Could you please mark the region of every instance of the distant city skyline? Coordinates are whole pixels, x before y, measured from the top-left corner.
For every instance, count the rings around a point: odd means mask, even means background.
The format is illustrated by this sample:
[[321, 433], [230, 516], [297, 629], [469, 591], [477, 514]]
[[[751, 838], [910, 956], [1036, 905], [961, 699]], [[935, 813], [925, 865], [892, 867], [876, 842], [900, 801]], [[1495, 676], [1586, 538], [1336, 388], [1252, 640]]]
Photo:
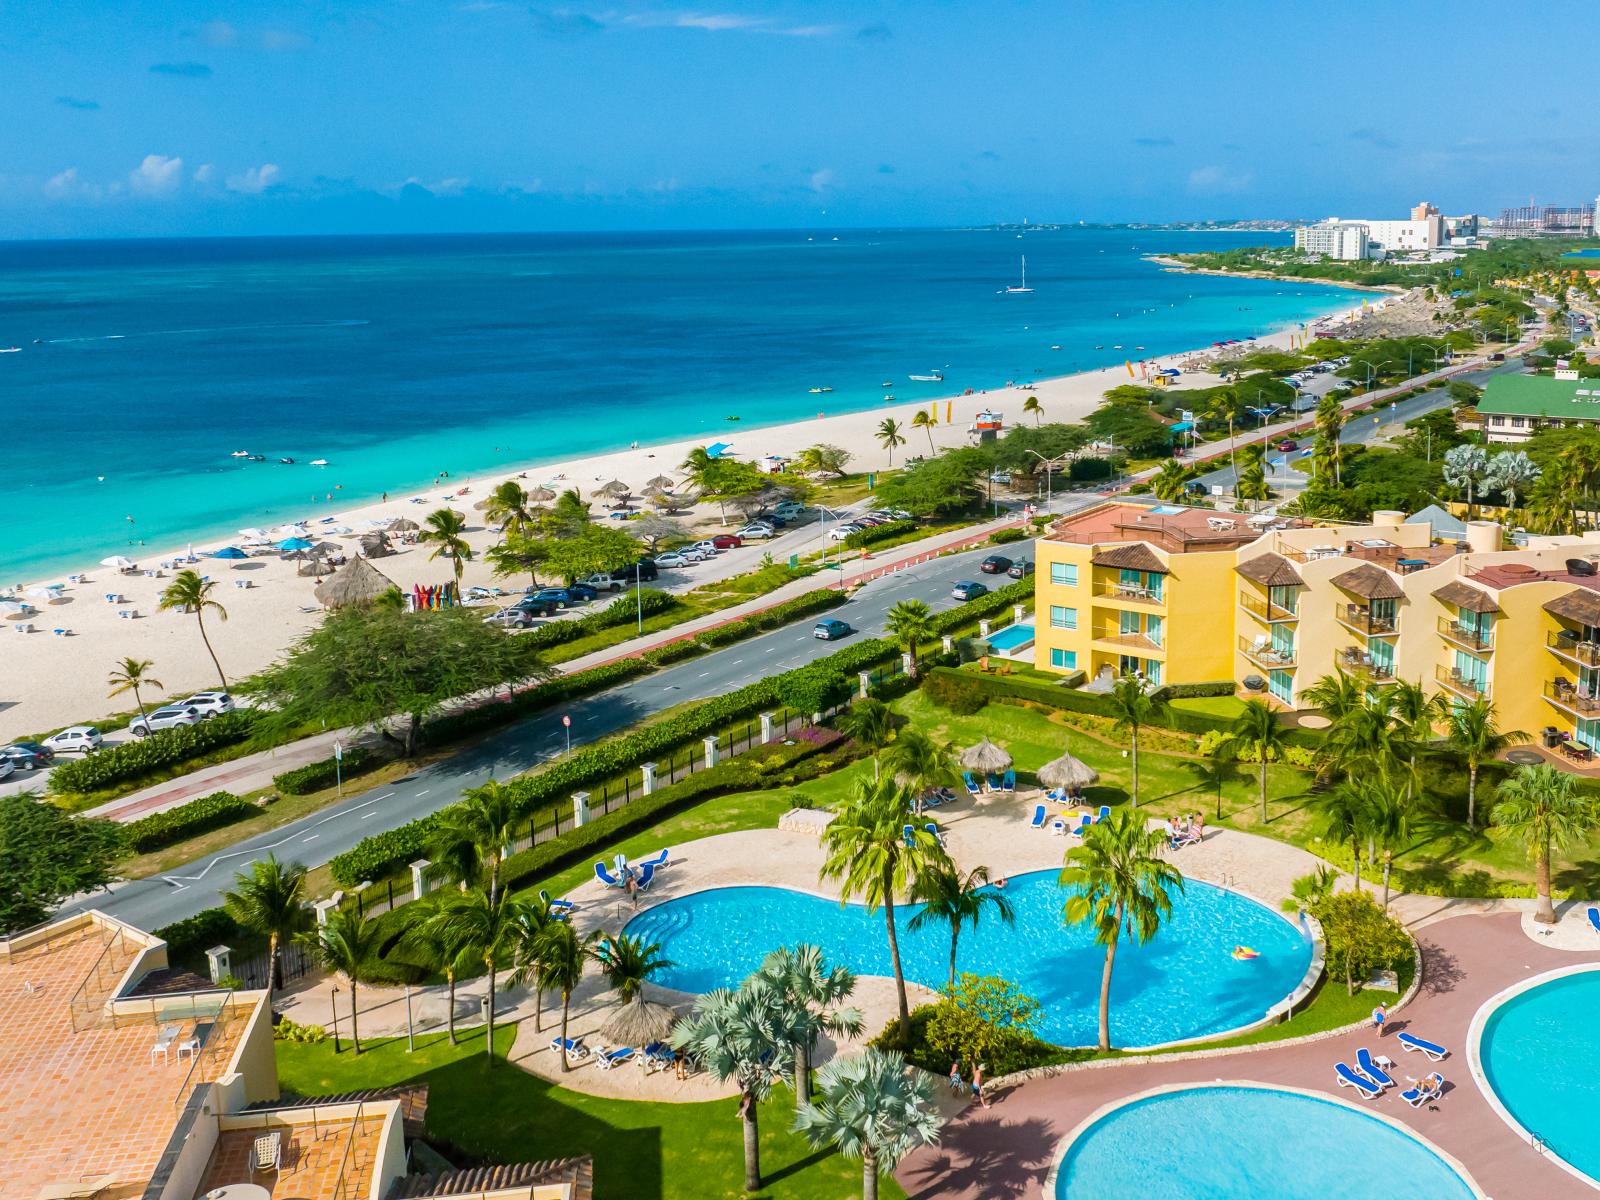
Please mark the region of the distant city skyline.
[[[1587, 203], [1600, 185], [1580, 170], [1600, 124], [1574, 73], [1551, 70], [1549, 29], [1504, 19], [1503, 5], [1371, 3], [1349, 13], [1247, 0], [1202, 6], [1161, 0], [1133, 9], [1015, 0], [980, 7], [915, 4], [907, 0], [760, 0], [701, 7], [628, 1], [551, 7], [489, 0], [361, 6], [275, 0], [250, 5], [180, 0], [116, 12], [84, 0], [10, 10], [0, 53], [8, 88], [8, 134], [0, 168], [0, 238], [378, 232], [784, 227], [1322, 218], [1340, 212], [1398, 216], [1423, 199], [1451, 213]], [[1330, 31], [1347, 23], [1370, 32], [1393, 29], [1380, 56]]]

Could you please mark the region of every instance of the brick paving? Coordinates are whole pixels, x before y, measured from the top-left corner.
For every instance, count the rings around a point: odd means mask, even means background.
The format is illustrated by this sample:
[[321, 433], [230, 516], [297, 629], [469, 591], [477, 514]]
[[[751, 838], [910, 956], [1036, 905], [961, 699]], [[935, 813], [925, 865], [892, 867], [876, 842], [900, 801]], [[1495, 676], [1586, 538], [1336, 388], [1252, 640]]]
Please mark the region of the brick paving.
[[266, 1189], [274, 1200], [365, 1200], [371, 1189], [383, 1119], [367, 1117], [358, 1123], [349, 1119], [275, 1127], [281, 1135], [280, 1170], [249, 1172], [250, 1155], [255, 1139], [272, 1130], [255, 1129], [229, 1130], [220, 1136], [194, 1200], [201, 1200], [209, 1190], [232, 1184], [252, 1182]]

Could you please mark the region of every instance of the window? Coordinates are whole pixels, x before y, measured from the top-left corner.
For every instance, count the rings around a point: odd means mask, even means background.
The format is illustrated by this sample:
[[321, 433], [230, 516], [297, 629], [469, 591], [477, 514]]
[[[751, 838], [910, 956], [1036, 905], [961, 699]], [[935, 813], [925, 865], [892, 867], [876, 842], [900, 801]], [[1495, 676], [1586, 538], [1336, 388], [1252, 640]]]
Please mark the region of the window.
[[1146, 617], [1146, 636], [1157, 646], [1162, 646], [1163, 620], [1159, 615], [1151, 614]]
[[1147, 660], [1144, 664], [1144, 675], [1152, 686], [1160, 686], [1162, 682], [1162, 664], [1156, 660]]
[[1052, 648], [1050, 652], [1050, 663], [1053, 668], [1069, 670], [1076, 669], [1077, 652], [1056, 648]]
[[1078, 573], [1077, 564], [1052, 562], [1050, 570], [1051, 583], [1056, 585], [1071, 586], [1076, 586], [1078, 582]]
[[1050, 610], [1050, 621], [1051, 627], [1056, 629], [1077, 630], [1077, 608], [1051, 605]]
[[1511, 420], [1511, 427], [1517, 429], [1523, 428], [1525, 423], [1524, 418], [1520, 417], [1513, 417]]
[[1140, 613], [1136, 611], [1120, 611], [1119, 616], [1119, 635], [1137, 635], [1141, 632], [1140, 623]]

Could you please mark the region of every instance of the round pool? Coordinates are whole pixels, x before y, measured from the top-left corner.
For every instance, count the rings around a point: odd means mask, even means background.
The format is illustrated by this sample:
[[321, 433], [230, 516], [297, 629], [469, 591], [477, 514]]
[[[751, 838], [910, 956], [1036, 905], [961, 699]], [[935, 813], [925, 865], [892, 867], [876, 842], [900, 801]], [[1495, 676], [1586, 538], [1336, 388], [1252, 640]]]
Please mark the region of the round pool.
[[1493, 1010], [1483, 1024], [1476, 1051], [1483, 1078], [1496, 1101], [1523, 1130], [1542, 1139], [1548, 1149], [1593, 1180], [1600, 1181], [1600, 1142], [1594, 1139], [1593, 1116], [1600, 1101], [1600, 1046], [1591, 1029], [1595, 1013], [1600, 1010], [1600, 970], [1587, 970], [1538, 983], [1514, 995]]
[[1172, 1200], [1369, 1200], [1373, 1197], [1425, 1197], [1429, 1200], [1472, 1200], [1478, 1193], [1434, 1150], [1395, 1126], [1342, 1103], [1302, 1093], [1243, 1086], [1207, 1086], [1164, 1092], [1133, 1101], [1097, 1118], [1071, 1141], [1057, 1171], [1053, 1196], [1058, 1200], [1121, 1200], [1134, 1194]]
[[[1117, 952], [1111, 995], [1112, 1040], [1118, 1046], [1139, 1047], [1223, 1033], [1257, 1021], [1301, 984], [1311, 961], [1312, 943], [1294, 924], [1255, 901], [1231, 891], [1191, 880], [1174, 902], [1172, 915], [1151, 942], [1141, 946], [1122, 943]], [[892, 975], [883, 913], [776, 886], [710, 889], [657, 904], [629, 921], [626, 933], [660, 943], [676, 965], [653, 978], [662, 985], [695, 994], [740, 984], [773, 948], [805, 942], [818, 945], [831, 962], [844, 964], [859, 974]], [[1066, 895], [1052, 869], [1011, 877], [1004, 892], [1016, 912], [1015, 925], [1006, 927], [987, 911], [977, 929], [965, 928], [960, 939], [958, 971], [1003, 976], [1042, 1004], [1041, 1038], [1061, 1045], [1091, 1045], [1097, 1040], [1097, 1009], [1104, 952], [1086, 926], [1063, 926], [1061, 912]], [[938, 989], [948, 981], [950, 940], [947, 926], [909, 930], [915, 905], [895, 910], [902, 963], [906, 979]], [[1231, 953], [1240, 944], [1257, 950], [1259, 957], [1240, 961]]]

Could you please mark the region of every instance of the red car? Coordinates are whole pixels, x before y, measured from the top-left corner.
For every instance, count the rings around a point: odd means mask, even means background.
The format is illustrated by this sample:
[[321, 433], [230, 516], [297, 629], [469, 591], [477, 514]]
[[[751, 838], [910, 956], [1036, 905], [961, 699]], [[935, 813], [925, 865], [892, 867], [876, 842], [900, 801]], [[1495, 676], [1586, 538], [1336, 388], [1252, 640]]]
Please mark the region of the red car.
[[711, 539], [714, 546], [719, 550], [724, 550], [738, 547], [742, 545], [742, 538], [732, 534], [720, 534]]
[[1277, 450], [1284, 452], [1290, 452], [1298, 449], [1298, 443], [1293, 439], [1284, 439], [1277, 444]]

